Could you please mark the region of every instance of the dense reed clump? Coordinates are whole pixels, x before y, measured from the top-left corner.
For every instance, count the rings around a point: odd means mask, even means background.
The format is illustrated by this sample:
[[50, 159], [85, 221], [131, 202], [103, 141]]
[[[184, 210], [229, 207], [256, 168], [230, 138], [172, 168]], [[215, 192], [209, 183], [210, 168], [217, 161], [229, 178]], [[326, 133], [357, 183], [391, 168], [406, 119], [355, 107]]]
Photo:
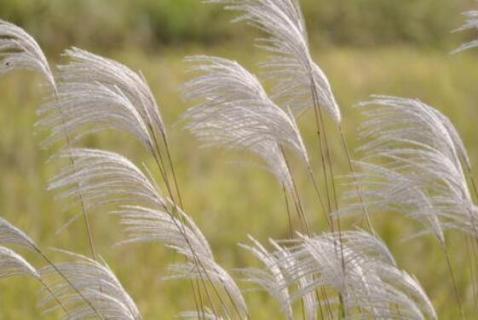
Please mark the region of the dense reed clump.
[[[457, 313], [463, 320], [465, 299], [457, 284], [446, 237], [452, 232], [462, 235], [470, 257], [471, 287], [475, 301], [478, 295], [475, 262], [478, 218], [477, 193], [470, 160], [463, 142], [449, 119], [437, 110], [418, 100], [376, 95], [358, 105], [366, 118], [359, 130], [363, 142], [356, 153], [361, 159], [354, 162], [342, 129], [343, 117], [329, 81], [310, 53], [306, 26], [297, 0], [208, 0], [240, 13], [236, 21], [244, 21], [264, 32], [269, 37], [258, 39], [258, 46], [269, 52], [270, 58], [261, 64], [265, 71], [265, 80], [273, 86], [270, 95], [260, 79], [236, 62], [225, 58], [201, 56], [186, 58], [196, 76], [182, 86], [184, 97], [194, 105], [182, 116], [183, 126], [205, 145], [248, 152], [262, 160], [283, 189], [289, 218], [289, 238], [269, 241], [268, 247], [250, 236], [250, 244], [239, 244], [241, 248], [256, 258], [263, 267], [239, 266], [237, 273], [225, 269], [215, 255], [207, 239], [186, 209], [171, 152], [167, 129], [154, 96], [144, 76], [117, 62], [77, 48], [66, 50], [64, 55], [68, 62], [52, 70], [36, 41], [20, 28], [7, 22], [0, 22], [1, 73], [22, 69], [35, 70], [43, 76], [50, 89], [48, 98], [38, 109], [38, 126], [50, 132], [44, 146], [58, 145], [60, 151], [52, 157], [63, 168], [51, 179], [48, 189], [56, 192], [58, 200], [79, 205], [91, 251], [90, 257], [60, 250], [67, 262], [56, 262], [20, 229], [0, 217], [0, 278], [22, 275], [36, 279], [43, 286], [41, 306], [45, 312], [62, 313], [65, 319], [142, 319], [141, 311], [96, 248], [90, 217], [91, 212], [110, 212], [124, 229], [126, 238], [117, 244], [123, 246], [133, 243], [159, 243], [181, 257], [169, 264], [169, 279], [184, 280], [190, 284], [191, 310], [178, 314], [185, 319], [255, 319], [235, 275], [263, 290], [276, 301], [286, 319], [438, 319], [433, 303], [417, 279], [402, 269], [374, 228], [369, 214], [397, 212], [419, 222], [425, 228], [411, 237], [432, 233], [443, 250], [456, 300]], [[124, 154], [81, 146], [85, 137], [106, 130], [129, 134], [143, 146], [153, 161], [141, 168]], [[337, 167], [333, 160], [328, 120], [335, 126], [342, 142], [342, 152], [349, 165], [348, 192], [344, 193], [345, 205], [340, 206], [336, 183]], [[311, 158], [299, 130], [298, 117], [309, 110], [314, 116], [320, 161]], [[297, 180], [297, 176], [306, 176], [320, 203], [314, 211], [307, 211]], [[45, 264], [39, 267], [29, 262], [9, 246], [35, 253]], [[368, 218], [362, 230], [353, 229], [343, 220], [357, 214]], [[307, 217], [322, 214], [328, 222], [329, 230], [318, 230]], [[463, 30], [477, 27], [476, 12], [470, 12]], [[472, 41], [459, 50], [476, 47]], [[294, 224], [293, 212], [300, 223]]]

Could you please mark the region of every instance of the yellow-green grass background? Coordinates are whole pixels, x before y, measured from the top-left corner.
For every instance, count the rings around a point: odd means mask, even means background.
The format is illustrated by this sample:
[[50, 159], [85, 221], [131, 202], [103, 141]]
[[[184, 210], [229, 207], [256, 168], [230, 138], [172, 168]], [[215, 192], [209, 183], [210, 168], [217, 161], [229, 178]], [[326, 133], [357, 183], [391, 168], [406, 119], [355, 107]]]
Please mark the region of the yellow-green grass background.
[[[280, 239], [288, 236], [288, 225], [282, 192], [274, 178], [262, 170], [257, 159], [216, 149], [203, 149], [182, 127], [180, 116], [190, 105], [181, 99], [180, 85], [190, 78], [183, 57], [196, 54], [217, 55], [237, 60], [254, 72], [258, 72], [257, 63], [265, 58], [264, 54], [253, 46], [252, 37], [248, 35], [237, 39], [222, 39], [208, 45], [198, 42], [144, 49], [138, 45], [101, 51], [136, 70], [143, 71], [156, 97], [169, 130], [171, 146], [186, 210], [195, 220], [210, 242], [218, 261], [235, 275], [234, 268], [256, 265], [256, 261], [236, 244], [247, 242], [248, 233], [264, 242], [269, 238]], [[374, 46], [314, 45], [314, 57], [328, 75], [343, 112], [346, 137], [352, 148], [358, 145], [356, 130], [361, 118], [353, 106], [373, 94], [383, 94], [418, 98], [436, 107], [450, 117], [465, 141], [474, 164], [478, 164], [478, 149], [476, 133], [478, 114], [478, 57], [473, 52], [457, 55], [448, 54], [454, 47], [451, 39], [449, 45], [431, 47], [405, 43]], [[23, 229], [44, 248], [60, 248], [88, 254], [88, 242], [81, 218], [62, 233], [56, 233], [72, 216], [79, 213], [79, 208], [65, 210], [66, 205], [46, 190], [47, 182], [59, 170], [56, 162], [48, 160], [55, 151], [39, 147], [46, 134], [44, 130], [35, 127], [37, 106], [45, 99], [39, 78], [30, 72], [21, 72], [0, 77], [0, 214]], [[97, 250], [114, 271], [138, 305], [145, 319], [171, 319], [180, 312], [195, 307], [187, 282], [162, 280], [168, 275], [167, 266], [180, 258], [158, 244], [151, 244], [114, 247], [124, 236], [116, 218], [103, 210], [96, 210], [91, 217]], [[432, 299], [441, 319], [457, 319], [457, 309], [445, 260], [436, 241], [429, 237], [405, 240], [420, 228], [416, 223], [395, 215], [384, 214], [373, 219], [380, 234], [389, 246], [402, 268], [417, 276]], [[0, 281], [0, 319], [56, 319], [57, 315], [43, 315], [38, 307], [41, 296], [39, 285], [30, 279], [13, 278]], [[474, 304], [469, 280], [466, 244], [463, 237], [450, 233], [450, 250], [458, 285], [470, 319], [474, 319]], [[119, 151], [137, 162], [154, 165], [149, 156], [136, 141], [125, 135], [107, 133], [87, 138], [82, 145]], [[314, 198], [312, 188], [300, 163], [295, 161], [294, 168], [308, 216], [312, 221], [314, 232], [326, 231], [326, 224]], [[259, 292], [245, 291], [252, 319], [275, 319], [280, 317], [279, 309], [273, 300]], [[317, 172], [320, 173], [313, 121], [306, 115], [298, 120]], [[335, 129], [330, 125], [329, 130], [333, 148], [333, 159], [339, 175], [347, 174], [346, 160]], [[23, 252], [37, 267], [44, 263], [33, 255]], [[357, 220], [348, 219], [346, 227], [353, 228]], [[50, 59], [61, 62], [62, 58], [53, 53]], [[59, 262], [65, 257], [49, 252]], [[238, 280], [243, 288], [250, 289], [250, 285]]]

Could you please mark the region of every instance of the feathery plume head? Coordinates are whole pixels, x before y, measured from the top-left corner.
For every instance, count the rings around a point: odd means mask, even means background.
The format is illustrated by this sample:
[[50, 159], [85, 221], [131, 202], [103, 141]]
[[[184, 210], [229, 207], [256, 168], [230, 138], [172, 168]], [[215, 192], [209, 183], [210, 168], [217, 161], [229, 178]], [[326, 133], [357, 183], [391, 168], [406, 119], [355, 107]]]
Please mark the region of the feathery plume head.
[[453, 161], [457, 166], [461, 166], [460, 160], [469, 166], [470, 162], [465, 146], [456, 129], [448, 118], [443, 114], [434, 108], [424, 103], [417, 99], [411, 99], [387, 96], [372, 96], [371, 100], [359, 104], [368, 120], [362, 122], [360, 136], [363, 141], [370, 141], [359, 149], [367, 153], [372, 151], [385, 150], [389, 145], [400, 143], [418, 144], [419, 143], [428, 145], [437, 149]]
[[113, 212], [119, 217], [126, 231], [127, 239], [119, 244], [145, 242], [158, 242], [176, 251], [188, 260], [185, 264], [172, 266], [173, 278], [197, 278], [211, 282], [224, 288], [231, 298], [232, 302], [243, 315], [247, 314], [247, 306], [238, 287], [231, 276], [214, 259], [213, 254], [206, 239], [192, 219], [184, 212], [170, 199], [162, 195], [153, 179], [146, 175], [130, 161], [116, 153], [98, 150], [86, 149], [71, 149], [59, 155], [74, 159], [75, 165], [60, 174], [50, 185], [50, 189], [58, 189], [63, 190], [63, 197], [71, 198], [81, 194], [82, 198], [89, 207], [96, 207], [106, 205], [114, 205], [118, 208]]
[[155, 210], [143, 207], [123, 206], [117, 213], [121, 219], [121, 223], [125, 228], [128, 239], [120, 243], [153, 242], [160, 243], [174, 250], [186, 258], [186, 263], [170, 265], [171, 279], [196, 279], [209, 282], [212, 286], [224, 289], [235, 309], [230, 310], [227, 306], [225, 312], [230, 315], [237, 311], [241, 317], [247, 316], [247, 305], [238, 286], [228, 272], [216, 262], [208, 242], [192, 219], [179, 208], [175, 208], [179, 217], [174, 217], [166, 210], [157, 209]]
[[35, 278], [39, 278], [40, 277], [36, 269], [31, 265], [22, 257], [14, 251], [0, 245], [0, 278], [5, 278], [18, 275], [27, 276], [31, 276]]
[[[288, 302], [283, 307], [305, 297], [312, 298], [310, 305], [314, 307], [308, 314], [316, 313], [321, 305], [335, 306], [339, 301], [332, 292], [336, 292], [341, 298], [346, 317], [359, 310], [362, 315], [378, 318], [391, 318], [424, 319], [428, 318], [436, 319], [436, 314], [430, 301], [417, 281], [406, 273], [398, 269], [392, 256], [383, 242], [367, 233], [360, 231], [325, 234], [313, 237], [301, 236], [297, 239], [284, 241], [272, 255], [278, 258], [272, 268], [279, 268], [287, 282], [282, 288], [298, 288], [291, 294]], [[312, 296], [319, 289], [327, 290], [327, 296], [321, 295]], [[249, 279], [263, 286], [263, 280], [257, 281], [256, 276]], [[271, 268], [266, 266], [266, 272], [272, 272]]]
[[216, 262], [208, 242], [192, 219], [178, 207], [174, 208], [178, 217], [172, 216], [168, 209], [153, 209], [137, 206], [123, 206], [117, 213], [121, 219], [121, 223], [125, 228], [128, 239], [120, 243], [153, 242], [160, 243], [174, 250], [186, 258], [185, 263], [171, 265], [169, 269], [171, 273], [170, 279], [197, 279], [208, 282], [215, 287], [223, 288], [229, 297], [234, 308], [230, 310], [227, 306], [225, 312], [230, 315], [237, 311], [242, 317], [247, 315], [247, 305], [238, 286], [228, 272]]
[[[364, 154], [363, 161], [356, 163], [363, 170], [354, 179], [353, 188], [361, 193], [368, 207], [388, 211], [397, 211], [417, 220], [435, 235], [444, 244], [444, 230], [451, 228], [460, 230], [473, 236], [477, 235], [476, 220], [476, 211], [468, 187], [467, 179], [463, 167], [470, 167], [470, 162], [462, 140], [448, 118], [437, 110], [418, 100], [383, 96], [378, 96], [360, 105], [367, 119], [362, 125], [360, 135], [367, 142], [358, 149]], [[342, 212], [352, 212], [360, 205], [356, 203]], [[348, 195], [357, 201], [357, 191], [352, 191]]]
[[254, 26], [270, 36], [266, 39], [259, 39], [260, 46], [271, 54], [270, 60], [264, 66], [270, 77], [275, 80], [275, 98], [279, 99], [285, 106], [291, 106], [297, 113], [313, 106], [324, 108], [337, 124], [341, 122], [341, 113], [326, 75], [313, 60], [310, 53], [307, 33], [303, 16], [297, 0], [209, 0], [205, 2], [224, 4], [226, 9], [243, 13], [234, 21], [244, 21]]
[[33, 251], [38, 247], [33, 240], [21, 230], [10, 223], [6, 220], [0, 217], [0, 244], [11, 244], [18, 245]]
[[[253, 245], [242, 245], [240, 246], [253, 254], [264, 266], [264, 270], [260, 269], [252, 268], [243, 269], [242, 271], [245, 276], [247, 281], [257, 284], [271, 295], [280, 305], [284, 314], [289, 320], [293, 320], [293, 310], [290, 301], [290, 296], [287, 281], [279, 263], [279, 259], [283, 258], [276, 253], [270, 252], [256, 240], [252, 236], [248, 236]], [[279, 253], [281, 252], [282, 248], [276, 247]]]
[[0, 20], [0, 74], [4, 74], [13, 70], [24, 69], [35, 71], [44, 76], [50, 86], [56, 91], [56, 83], [47, 60], [42, 50], [34, 38], [21, 28], [9, 22]]
[[145, 204], [155, 207], [162, 207], [166, 205], [165, 201], [154, 184], [136, 165], [126, 158], [116, 153], [101, 150], [76, 148], [63, 151], [57, 156], [60, 158], [74, 159], [74, 165], [67, 167], [59, 174], [50, 181], [48, 189], [61, 191], [59, 196], [65, 199], [77, 199], [81, 198], [85, 205], [90, 208], [109, 205], [113, 204], [118, 205], [127, 204], [132, 205], [136, 203]]
[[41, 118], [38, 124], [52, 128], [52, 134], [48, 142], [53, 142], [64, 137], [65, 131], [74, 140], [80, 139], [86, 134], [112, 128], [130, 133], [144, 144], [151, 153], [157, 143], [154, 139], [166, 134], [166, 130], [154, 97], [143, 76], [134, 72], [122, 64], [73, 47], [64, 54], [72, 60], [69, 64], [60, 66], [58, 96], [53, 100], [42, 106], [39, 111]]
[[257, 78], [251, 74], [236, 62], [225, 59], [212, 57], [193, 57], [188, 60], [194, 63], [193, 70], [200, 72], [199, 76], [184, 85], [184, 94], [187, 99], [200, 99], [201, 103], [187, 111], [184, 115], [184, 119], [188, 122], [186, 128], [207, 145], [212, 146], [220, 146], [233, 149], [244, 149], [256, 154], [263, 159], [282, 184], [290, 188], [292, 184], [289, 172], [283, 154], [282, 147], [288, 148], [296, 152], [302, 159], [308, 163], [308, 155], [294, 117], [277, 107], [269, 98]]
[[[456, 32], [461, 31], [471, 30], [474, 29], [478, 29], [478, 12], [477, 10], [474, 10], [463, 13], [466, 19], [465, 24], [459, 28], [455, 30]], [[451, 53], [458, 53], [466, 50], [471, 49], [478, 47], [478, 39], [476, 39], [463, 44], [458, 48]]]
[[[75, 261], [71, 262], [55, 264], [55, 268], [48, 266], [41, 270], [42, 277], [45, 278], [56, 298], [58, 298], [68, 310], [67, 319], [86, 319], [99, 317], [105, 319], [138, 320], [142, 319], [140, 312], [132, 299], [125, 290], [110, 268], [106, 265], [80, 255], [62, 251]], [[43, 303], [46, 308], [52, 301], [52, 297], [48, 296]], [[58, 269], [61, 273], [61, 278], [58, 273]]]

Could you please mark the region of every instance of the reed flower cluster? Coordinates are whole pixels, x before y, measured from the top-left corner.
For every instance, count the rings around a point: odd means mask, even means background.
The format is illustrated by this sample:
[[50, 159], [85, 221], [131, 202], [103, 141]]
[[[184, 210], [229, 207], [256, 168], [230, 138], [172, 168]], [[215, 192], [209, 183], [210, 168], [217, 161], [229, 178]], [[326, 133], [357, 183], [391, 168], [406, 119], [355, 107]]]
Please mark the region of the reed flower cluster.
[[[61, 149], [53, 155], [61, 167], [47, 188], [57, 193], [57, 200], [78, 204], [91, 251], [87, 256], [61, 250], [65, 262], [52, 261], [38, 243], [9, 222], [0, 217], [0, 279], [20, 275], [40, 282], [43, 288], [40, 305], [44, 312], [62, 313], [65, 319], [142, 319], [141, 312], [97, 249], [91, 225], [93, 212], [109, 212], [124, 229], [125, 238], [118, 245], [124, 246], [133, 243], [158, 243], [181, 257], [169, 265], [170, 278], [190, 283], [191, 310], [177, 313], [185, 319], [253, 319], [241, 282], [251, 283], [275, 299], [285, 319], [437, 319], [438, 315], [419, 280], [401, 268], [373, 225], [373, 215], [396, 213], [417, 221], [423, 228], [415, 234], [402, 236], [419, 238], [432, 234], [443, 250], [443, 263], [447, 265], [455, 301], [449, 304], [465, 319], [462, 292], [458, 289], [447, 241], [448, 233], [461, 233], [469, 251], [474, 299], [478, 294], [475, 256], [477, 252], [478, 224], [477, 190], [473, 178], [471, 161], [456, 129], [445, 115], [419, 100], [387, 96], [374, 96], [357, 106], [365, 118], [358, 130], [362, 145], [356, 150], [350, 150], [342, 127], [345, 120], [327, 76], [312, 56], [304, 18], [297, 0], [207, 0], [237, 13], [234, 22], [245, 22], [265, 35], [256, 42], [269, 56], [260, 63], [264, 76], [255, 76], [237, 62], [218, 57], [196, 56], [186, 58], [193, 75], [182, 87], [183, 95], [190, 107], [181, 118], [184, 127], [205, 146], [250, 153], [269, 170], [283, 189], [290, 226], [289, 239], [271, 239], [266, 245], [249, 236], [250, 242], [241, 244], [233, 250], [244, 250], [257, 259], [262, 267], [238, 266], [238, 270], [226, 270], [215, 256], [206, 236], [186, 210], [171, 151], [166, 125], [161, 115], [159, 106], [144, 76], [120, 63], [77, 48], [65, 50], [66, 64], [52, 68], [36, 41], [22, 29], [8, 22], [0, 21], [0, 74], [25, 69], [40, 72], [48, 89], [46, 101], [38, 108], [38, 126], [49, 133], [44, 145]], [[123, 154], [107, 150], [82, 147], [84, 138], [106, 130], [129, 134], [143, 146], [154, 167], [139, 166]], [[343, 156], [349, 165], [344, 194], [338, 194], [337, 165], [331, 156], [331, 134], [339, 134]], [[312, 159], [300, 131], [300, 114], [313, 113], [319, 160]], [[304, 206], [302, 192], [296, 182], [297, 176], [306, 176], [317, 197], [317, 208], [311, 212]], [[33, 252], [43, 259], [43, 266], [33, 265], [20, 255], [21, 249]], [[478, 12], [469, 12], [463, 30], [478, 27]], [[314, 214], [327, 221], [327, 228], [321, 231], [311, 221]], [[360, 228], [346, 227], [351, 216], [360, 216]], [[461, 46], [460, 51], [478, 46], [476, 40]]]

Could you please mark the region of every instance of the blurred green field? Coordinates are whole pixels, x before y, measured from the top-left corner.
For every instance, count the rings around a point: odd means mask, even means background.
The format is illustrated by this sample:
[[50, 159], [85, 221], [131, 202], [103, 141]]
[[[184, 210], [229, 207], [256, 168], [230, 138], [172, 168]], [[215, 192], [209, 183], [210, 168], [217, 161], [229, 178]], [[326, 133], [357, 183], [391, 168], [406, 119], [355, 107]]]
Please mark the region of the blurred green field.
[[[41, 40], [42, 45], [50, 51], [59, 52], [65, 47], [74, 45], [87, 49], [101, 50], [119, 49], [136, 45], [151, 50], [166, 46], [180, 46], [185, 42], [194, 42], [204, 44], [220, 43], [225, 39], [242, 39], [244, 35], [251, 33], [249, 28], [229, 25], [232, 13], [224, 13], [220, 6], [203, 4], [201, 0], [12, 0], [1, 0], [0, 5], [0, 18], [19, 24], [28, 29], [33, 35]], [[397, 1], [383, 0], [301, 0], [311, 37], [322, 45], [370, 46], [371, 45], [410, 44], [414, 46], [442, 48], [447, 45], [450, 39], [447, 34], [461, 24], [460, 12], [468, 10], [475, 0], [401, 0]], [[462, 36], [456, 35], [456, 39]]]
[[[287, 237], [288, 229], [282, 194], [273, 177], [254, 166], [238, 165], [236, 161], [243, 158], [219, 150], [201, 149], [191, 137], [180, 128], [179, 116], [188, 106], [181, 100], [179, 87], [188, 77], [182, 56], [194, 54], [212, 54], [236, 59], [257, 72], [255, 63], [263, 58], [261, 52], [251, 46], [230, 43], [206, 48], [194, 45], [182, 48], [160, 50], [154, 54], [146, 54], [138, 48], [111, 54], [118, 60], [144, 72], [161, 106], [161, 110], [170, 129], [173, 153], [187, 211], [192, 215], [211, 243], [219, 262], [231, 269], [255, 263], [250, 256], [237, 247], [237, 242], [246, 242], [248, 233], [262, 240]], [[474, 163], [478, 165], [478, 147], [476, 140], [478, 57], [471, 54], [452, 56], [445, 51], [396, 46], [383, 48], [339, 48], [315, 51], [315, 56], [328, 74], [344, 113], [346, 134], [351, 145], [357, 146], [354, 131], [360, 120], [352, 105], [376, 93], [419, 98], [437, 107], [452, 119], [463, 136]], [[25, 230], [45, 248], [54, 247], [88, 253], [86, 236], [80, 219], [61, 234], [55, 232], [79, 210], [63, 210], [61, 203], [54, 201], [54, 195], [45, 191], [47, 180], [58, 170], [54, 162], [46, 163], [52, 152], [38, 147], [46, 133], [34, 128], [36, 107], [42, 100], [42, 89], [34, 75], [26, 72], [9, 75], [0, 79], [0, 165], [2, 178], [0, 186], [0, 213]], [[123, 238], [115, 217], [98, 211], [92, 218], [97, 249], [117, 274], [142, 311], [145, 319], [173, 318], [178, 312], [194, 308], [188, 284], [172, 281], [161, 281], [167, 274], [166, 265], [178, 259], [159, 245], [139, 245], [118, 248], [112, 246]], [[397, 217], [378, 217], [374, 219], [380, 233], [392, 250], [401, 266], [418, 277], [431, 297], [442, 319], [456, 319], [457, 315], [445, 262], [437, 244], [429, 237], [403, 243], [402, 239], [418, 229], [414, 223]], [[39, 285], [24, 279], [11, 279], [0, 282], [0, 319], [19, 319], [56, 318], [47, 316], [41, 317], [36, 305], [39, 295]], [[107, 134], [87, 139], [86, 146], [99, 146], [123, 152], [140, 163], [152, 161], [134, 140], [115, 135]], [[466, 257], [462, 238], [452, 238], [451, 250], [461, 292], [471, 306], [472, 295], [467, 284]], [[258, 292], [248, 292], [246, 296], [254, 319], [278, 319], [278, 309], [270, 299]], [[313, 198], [312, 191], [300, 167], [295, 166], [307, 210], [317, 232], [324, 230], [325, 224]], [[300, 123], [314, 161], [319, 157], [314, 143], [313, 124], [304, 116]], [[333, 157], [341, 173], [346, 173], [343, 153], [337, 143]], [[349, 226], [353, 227], [355, 220], [349, 220]], [[42, 262], [31, 257], [36, 264]]]

